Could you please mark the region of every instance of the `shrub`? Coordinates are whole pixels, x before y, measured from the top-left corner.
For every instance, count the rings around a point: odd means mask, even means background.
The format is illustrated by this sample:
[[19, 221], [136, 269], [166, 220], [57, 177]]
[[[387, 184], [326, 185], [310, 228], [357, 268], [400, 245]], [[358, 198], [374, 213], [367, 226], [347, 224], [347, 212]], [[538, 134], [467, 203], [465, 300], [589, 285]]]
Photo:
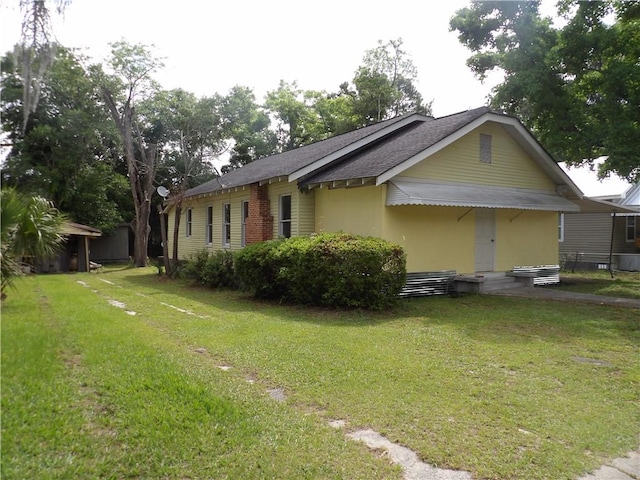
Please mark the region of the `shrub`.
[[339, 233], [335, 234], [325, 234], [259, 243], [248, 247], [236, 256], [237, 273], [246, 287], [262, 298], [282, 299], [295, 303], [325, 306], [381, 309], [391, 306], [397, 299], [406, 279], [406, 258], [402, 247], [378, 238]]
[[201, 284], [211, 288], [228, 287], [236, 287], [238, 282], [235, 274], [233, 254], [227, 250], [217, 250], [211, 253], [204, 249], [201, 249], [190, 256], [180, 268], [179, 273], [180, 277], [191, 279]]
[[276, 266], [273, 251], [284, 241], [280, 240], [271, 240], [249, 245], [236, 253], [235, 258], [235, 271], [240, 283], [241, 287], [253, 292], [256, 297], [261, 298], [279, 298], [283, 293], [281, 287], [278, 283], [277, 274], [278, 269]]

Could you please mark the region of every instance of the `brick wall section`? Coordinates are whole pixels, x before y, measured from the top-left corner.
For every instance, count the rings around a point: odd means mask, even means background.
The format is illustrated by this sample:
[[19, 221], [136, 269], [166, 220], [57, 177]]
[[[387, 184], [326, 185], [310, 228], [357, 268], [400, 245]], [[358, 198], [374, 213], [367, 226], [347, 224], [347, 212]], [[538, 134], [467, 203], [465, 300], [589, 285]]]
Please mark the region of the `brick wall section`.
[[270, 212], [270, 201], [268, 197], [268, 185], [259, 186], [258, 182], [250, 185], [250, 195], [245, 233], [246, 237], [246, 244], [250, 244], [272, 239], [273, 233], [273, 217]]

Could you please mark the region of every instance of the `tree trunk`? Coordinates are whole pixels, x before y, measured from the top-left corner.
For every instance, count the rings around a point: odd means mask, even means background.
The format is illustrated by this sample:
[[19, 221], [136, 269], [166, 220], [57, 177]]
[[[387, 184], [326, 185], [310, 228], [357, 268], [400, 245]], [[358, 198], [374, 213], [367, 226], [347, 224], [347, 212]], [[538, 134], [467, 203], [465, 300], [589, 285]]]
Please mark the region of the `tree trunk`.
[[173, 272], [168, 252], [167, 233], [166, 228], [165, 214], [163, 212], [162, 206], [158, 204], [158, 213], [160, 217], [161, 234], [163, 254], [163, 261], [165, 269], [166, 276], [172, 276]]
[[[134, 266], [139, 267], [147, 266], [148, 241], [150, 233], [149, 221], [151, 212], [151, 197], [153, 193], [153, 181], [156, 169], [156, 145], [149, 145], [145, 147], [145, 143], [139, 130], [135, 131], [133, 126], [135, 113], [131, 97], [124, 104], [121, 112], [117, 106], [110, 91], [103, 85], [103, 94], [112, 118], [116, 124], [122, 140], [128, 169], [128, 175], [135, 209], [134, 232], [134, 253], [133, 258]], [[137, 149], [140, 158], [136, 158], [136, 144], [133, 133], [137, 133]]]
[[139, 267], [147, 266], [148, 241], [150, 233], [150, 228], [149, 221], [151, 209], [151, 201], [142, 202], [138, 211], [139, 213], [136, 220], [134, 233], [135, 237], [134, 242], [134, 253], [133, 258], [134, 266]]
[[177, 201], [175, 208], [175, 216], [173, 236], [172, 260], [176, 265], [178, 261], [178, 252], [179, 230], [181, 214], [181, 201]]

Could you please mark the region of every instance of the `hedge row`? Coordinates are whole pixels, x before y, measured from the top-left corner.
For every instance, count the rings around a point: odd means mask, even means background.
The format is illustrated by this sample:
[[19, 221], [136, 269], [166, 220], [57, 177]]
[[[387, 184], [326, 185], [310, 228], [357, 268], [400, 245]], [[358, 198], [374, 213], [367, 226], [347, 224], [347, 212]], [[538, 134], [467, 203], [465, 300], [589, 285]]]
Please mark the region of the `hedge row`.
[[183, 271], [203, 284], [211, 286], [234, 286], [238, 284], [260, 298], [282, 300], [292, 303], [321, 306], [361, 308], [380, 310], [395, 303], [406, 279], [406, 258], [402, 247], [378, 238], [338, 233], [274, 240], [250, 245], [235, 254], [234, 262], [229, 262], [230, 252], [217, 252], [210, 255], [205, 251], [197, 253], [183, 266]]

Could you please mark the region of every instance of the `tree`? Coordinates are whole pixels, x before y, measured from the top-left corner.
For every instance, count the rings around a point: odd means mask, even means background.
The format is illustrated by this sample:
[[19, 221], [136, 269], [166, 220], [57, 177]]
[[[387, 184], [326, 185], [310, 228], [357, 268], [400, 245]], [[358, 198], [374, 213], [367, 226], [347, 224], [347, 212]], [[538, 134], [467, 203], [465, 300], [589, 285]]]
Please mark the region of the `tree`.
[[[23, 19], [21, 37], [21, 43], [16, 46], [16, 54], [20, 59], [21, 72], [24, 80], [23, 97], [23, 104], [22, 133], [26, 132], [29, 115], [34, 113], [39, 101], [42, 79], [54, 60], [57, 45], [51, 39], [50, 10], [45, 0], [20, 0], [20, 6], [23, 13]], [[71, 0], [58, 0], [55, 2], [57, 12], [62, 13]]]
[[451, 29], [457, 31], [459, 40], [474, 53], [466, 62], [481, 80], [492, 70], [504, 71], [504, 81], [494, 89], [491, 102], [493, 107], [517, 116], [528, 126], [557, 160], [577, 165], [607, 156], [598, 174], [602, 178], [612, 171], [632, 182], [640, 180], [640, 164], [637, 153], [640, 134], [640, 71], [637, 62], [640, 57], [640, 1], [621, 2], [613, 0], [585, 2], [562, 0], [558, 12], [568, 22], [561, 28], [554, 27], [550, 18], [541, 18], [538, 1], [506, 2], [478, 2], [457, 12], [450, 22]]
[[135, 266], [142, 267], [147, 265], [147, 250], [150, 231], [149, 219], [152, 208], [152, 199], [156, 169], [157, 144], [146, 142], [143, 133], [143, 127], [136, 112], [137, 100], [150, 96], [157, 86], [150, 76], [154, 71], [162, 66], [162, 62], [151, 54], [147, 47], [140, 45], [130, 45], [124, 41], [112, 43], [112, 55], [110, 63], [115, 75], [103, 77], [102, 93], [109, 112], [118, 130], [122, 144], [127, 165], [127, 171], [135, 212], [133, 223], [135, 238], [133, 260]]
[[224, 134], [230, 140], [229, 153], [229, 163], [221, 168], [223, 174], [240, 167], [257, 159], [278, 152], [276, 133], [269, 129], [270, 121], [268, 114], [256, 102], [255, 95], [250, 88], [242, 86], [234, 86], [222, 100], [221, 113]]
[[46, 197], [75, 221], [93, 226], [107, 232], [121, 222], [127, 220], [132, 207], [123, 194], [127, 192], [124, 176], [118, 171], [121, 163], [116, 150], [117, 135], [100, 100], [100, 91], [94, 79], [87, 75], [79, 58], [63, 47], [57, 46], [55, 61], [40, 81], [40, 96], [38, 104], [30, 114], [27, 128], [23, 130], [23, 90], [26, 86], [19, 60], [13, 53], [7, 53], [2, 59], [2, 100], [0, 107], [3, 130], [8, 133], [12, 147], [2, 167], [3, 185], [19, 187], [21, 192]]
[[363, 65], [358, 68], [353, 80], [355, 88], [355, 110], [363, 124], [370, 124], [409, 112], [431, 114], [431, 104], [423, 104], [422, 96], [415, 86], [417, 79], [417, 69], [407, 54], [402, 48], [403, 40], [399, 38], [385, 43], [378, 41], [378, 47], [366, 51], [363, 60]]
[[289, 84], [281, 79], [278, 89], [268, 92], [266, 96], [265, 107], [276, 116], [277, 124], [276, 132], [281, 151], [291, 150], [317, 140], [318, 134], [319, 120], [312, 107], [307, 101], [308, 97], [303, 90], [298, 88], [297, 81]]
[[[168, 91], [161, 91], [143, 103], [150, 126], [147, 139], [158, 145], [160, 154], [157, 178], [160, 184], [169, 187], [171, 193], [170, 198], [175, 207], [175, 217], [173, 237], [173, 261], [177, 263], [181, 209], [185, 191], [212, 178], [217, 174], [212, 163], [225, 148], [225, 137], [221, 114], [223, 100], [219, 95], [197, 99], [193, 94], [180, 89]], [[171, 275], [172, 265], [166, 260], [167, 273]]]
[[23, 258], [49, 257], [55, 254], [65, 239], [61, 234], [61, 229], [66, 219], [49, 201], [42, 197], [36, 196], [26, 196], [13, 189], [1, 189], [0, 194], [0, 244], [1, 298], [5, 299], [7, 288], [13, 285], [15, 278], [22, 274], [21, 263]]

